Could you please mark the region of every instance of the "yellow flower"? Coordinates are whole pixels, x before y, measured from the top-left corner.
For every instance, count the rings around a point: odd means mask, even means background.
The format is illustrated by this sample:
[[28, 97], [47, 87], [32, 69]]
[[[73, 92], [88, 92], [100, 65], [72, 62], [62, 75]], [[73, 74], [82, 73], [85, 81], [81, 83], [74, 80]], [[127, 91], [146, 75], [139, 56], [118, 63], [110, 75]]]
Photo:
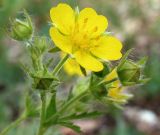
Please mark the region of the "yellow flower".
[[75, 59], [70, 58], [65, 62], [64, 66], [64, 70], [70, 75], [76, 75], [74, 74], [82, 76], [83, 75], [80, 68], [79, 64], [74, 60]]
[[105, 81], [110, 81], [117, 78], [117, 80], [112, 83], [111, 84], [111, 85], [108, 91], [108, 97], [110, 97], [112, 101], [114, 101], [120, 103], [126, 103], [128, 99], [132, 97], [132, 95], [130, 94], [124, 93], [125, 87], [122, 87], [120, 81], [119, 82], [118, 77], [116, 69], [116, 67], [110, 74], [106, 76]]
[[122, 55], [120, 51], [121, 51], [122, 45], [120, 41], [114, 37], [105, 35], [104, 33], [108, 25], [108, 21], [107, 20], [104, 16], [100, 15], [99, 15], [91, 8], [86, 8], [81, 11], [77, 16], [77, 14], [69, 5], [65, 4], [59, 4], [58, 6], [54, 7], [50, 10], [50, 13], [51, 19], [53, 23], [53, 27], [50, 28], [50, 35], [56, 46], [60, 48], [63, 51], [67, 53], [72, 55], [79, 64], [86, 69], [93, 71], [101, 71], [103, 68], [103, 64], [96, 58], [99, 58], [105, 60], [118, 60]]

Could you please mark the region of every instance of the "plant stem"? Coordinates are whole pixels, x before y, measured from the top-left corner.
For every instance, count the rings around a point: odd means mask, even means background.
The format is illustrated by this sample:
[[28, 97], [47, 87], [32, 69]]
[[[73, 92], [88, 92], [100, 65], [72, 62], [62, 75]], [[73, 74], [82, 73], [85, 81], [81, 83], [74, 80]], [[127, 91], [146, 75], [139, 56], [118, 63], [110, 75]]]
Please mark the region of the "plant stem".
[[55, 114], [46, 121], [46, 123], [50, 121], [56, 117], [57, 115], [61, 115], [66, 109], [74, 103], [82, 98], [88, 94], [87, 90], [85, 90], [85, 91], [74, 97], [65, 104], [64, 103], [64, 107], [63, 105], [62, 108]]
[[68, 54], [62, 59], [61, 60], [61, 61], [57, 64], [52, 73], [54, 74], [52, 75], [57, 75], [60, 70], [66, 61], [69, 57], [69, 54]]
[[58, 113], [61, 114], [62, 113], [70, 106], [74, 103], [82, 98], [88, 94], [88, 93], [85, 89], [85, 91], [74, 97], [70, 100], [63, 106], [62, 107], [59, 111]]
[[46, 93], [45, 92], [41, 92], [41, 98], [42, 104], [41, 111], [40, 124], [39, 128], [38, 133], [37, 135], [43, 135], [46, 129], [45, 129], [43, 124], [44, 124], [46, 113]]
[[0, 132], [0, 135], [4, 135], [10, 130], [13, 128], [14, 128], [25, 119], [26, 119], [26, 117], [23, 113], [17, 120], [10, 124], [10, 125]]

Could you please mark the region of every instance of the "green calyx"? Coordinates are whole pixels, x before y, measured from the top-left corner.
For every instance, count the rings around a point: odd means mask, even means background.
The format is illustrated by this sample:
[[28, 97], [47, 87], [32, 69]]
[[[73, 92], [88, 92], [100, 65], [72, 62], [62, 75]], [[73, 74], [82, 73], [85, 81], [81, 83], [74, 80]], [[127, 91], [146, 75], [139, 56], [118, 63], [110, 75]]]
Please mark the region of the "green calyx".
[[32, 28], [26, 23], [28, 22], [23, 22], [19, 20], [16, 20], [13, 25], [11, 32], [11, 37], [16, 40], [21, 41], [27, 40], [30, 39], [30, 38], [32, 34]]
[[9, 31], [9, 35], [14, 39], [18, 41], [24, 41], [28, 40], [32, 37], [33, 29], [33, 28], [30, 17], [29, 16], [26, 12], [27, 11], [24, 11], [24, 15], [25, 19], [21, 19], [20, 21], [20, 19], [16, 19], [11, 22], [10, 21], [11, 26]]
[[127, 82], [137, 83], [139, 81], [141, 74], [141, 70], [140, 66], [130, 60], [126, 60], [124, 64], [122, 65], [120, 69], [117, 70], [117, 73], [120, 80], [123, 85]]
[[123, 86], [127, 86], [139, 84], [142, 84], [148, 81], [150, 79], [147, 79], [142, 76], [144, 76], [143, 74], [143, 70], [147, 61], [147, 58], [145, 57], [141, 59], [137, 62], [135, 62], [129, 59], [127, 59], [129, 54], [132, 50], [129, 50], [123, 57], [121, 60], [120, 64], [118, 66], [117, 71], [118, 77], [120, 81]]

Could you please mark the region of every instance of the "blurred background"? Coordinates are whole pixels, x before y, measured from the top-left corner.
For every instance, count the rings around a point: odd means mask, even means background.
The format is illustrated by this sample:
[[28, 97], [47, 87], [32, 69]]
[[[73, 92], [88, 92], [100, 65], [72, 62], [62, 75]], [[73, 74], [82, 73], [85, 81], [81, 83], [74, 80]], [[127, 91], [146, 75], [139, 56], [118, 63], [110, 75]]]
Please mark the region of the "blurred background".
[[[148, 56], [149, 58], [145, 71], [146, 76], [152, 79], [148, 83], [142, 86], [131, 89], [135, 96], [125, 106], [123, 110], [121, 110], [114, 108], [110, 109], [106, 115], [98, 119], [78, 121], [77, 122], [85, 132], [84, 135], [160, 135], [160, 0], [78, 0], [74, 2], [71, 0], [66, 1], [73, 6], [78, 5], [80, 8], [91, 7], [95, 9], [99, 14], [103, 14], [108, 18], [109, 24], [108, 32], [111, 32], [123, 42], [124, 51], [131, 48], [135, 48], [131, 58], [135, 60], [143, 56]], [[21, 69], [19, 65], [19, 61], [24, 55], [23, 43], [19, 43], [9, 38], [4, 29], [9, 22], [9, 17], [14, 17], [18, 14], [25, 8], [29, 13], [34, 22], [35, 34], [44, 35], [48, 36], [49, 24], [50, 19], [49, 16], [49, 11], [51, 7], [61, 2], [67, 2], [63, 0], [0, 0], [0, 130], [6, 126], [7, 124], [16, 119], [23, 109], [25, 91], [27, 87], [26, 81], [26, 77]], [[30, 135], [35, 134], [37, 127], [37, 123], [32, 123], [30, 120], [20, 125], [18, 128], [12, 130], [9, 134], [24, 135]], [[59, 130], [53, 129], [54, 132], [47, 134], [50, 135], [77, 135], [68, 129], [62, 128]], [[68, 85], [72, 84], [72, 80], [67, 77]], [[64, 88], [68, 86], [64, 86]]]

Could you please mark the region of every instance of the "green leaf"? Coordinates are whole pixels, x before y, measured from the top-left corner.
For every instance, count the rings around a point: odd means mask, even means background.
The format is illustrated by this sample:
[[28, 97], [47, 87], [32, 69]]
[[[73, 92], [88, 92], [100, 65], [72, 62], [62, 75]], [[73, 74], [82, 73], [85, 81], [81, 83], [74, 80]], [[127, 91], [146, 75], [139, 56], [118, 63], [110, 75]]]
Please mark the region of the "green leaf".
[[72, 124], [74, 123], [68, 122], [61, 122], [57, 123], [63, 126], [67, 127], [73, 130], [78, 133], [82, 133], [81, 128], [79, 126]]
[[51, 98], [50, 101], [50, 102], [47, 108], [46, 113], [46, 118], [48, 118], [55, 114], [57, 110], [56, 107], [56, 93], [53, 93]]
[[78, 113], [71, 114], [73, 115], [66, 116], [60, 119], [61, 121], [72, 120], [78, 119], [91, 118], [96, 117], [100, 115], [102, 115], [102, 113], [95, 111], [93, 112], [84, 112], [77, 114]]
[[51, 49], [47, 52], [51, 53], [55, 53], [60, 51], [61, 50], [57, 47], [55, 47]]

